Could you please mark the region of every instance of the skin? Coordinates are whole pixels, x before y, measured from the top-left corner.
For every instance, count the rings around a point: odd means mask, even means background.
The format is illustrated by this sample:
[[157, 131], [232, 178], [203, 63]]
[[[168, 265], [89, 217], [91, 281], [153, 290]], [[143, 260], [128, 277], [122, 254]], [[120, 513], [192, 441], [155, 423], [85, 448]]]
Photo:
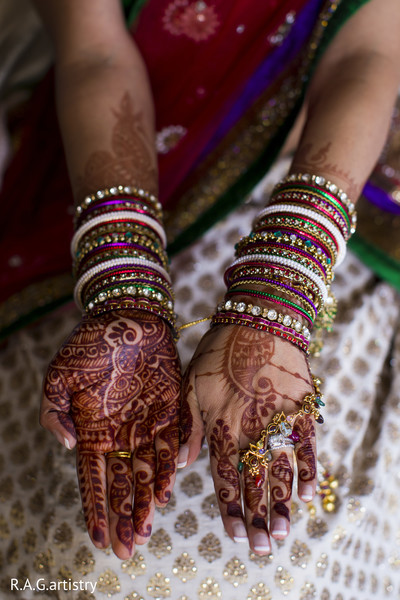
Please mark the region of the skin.
[[[293, 458], [290, 453], [275, 450], [267, 473], [263, 473], [264, 485], [257, 489], [254, 479], [245, 468], [242, 476], [238, 473], [239, 450], [258, 440], [261, 432], [277, 412], [293, 413], [297, 411], [305, 395], [313, 391], [309, 369], [305, 355], [289, 343], [273, 336], [241, 326], [216, 326], [203, 338], [184, 377], [183, 393], [192, 408], [192, 431], [189, 450], [195, 455], [199, 450], [203, 436], [207, 436], [210, 452], [211, 466], [216, 492], [225, 528], [231, 539], [245, 537], [236, 534], [246, 528], [252, 550], [267, 553], [270, 549], [269, 529], [275, 538], [285, 537], [289, 531], [291, 493], [293, 476]], [[296, 445], [295, 452], [303, 456], [301, 477], [298, 482], [299, 495], [314, 495], [316, 483], [314, 419], [303, 417], [296, 422], [297, 430], [302, 433], [302, 440]], [[269, 528], [267, 521], [268, 503], [271, 511]], [[269, 479], [270, 489], [268, 496], [266, 483]], [[311, 449], [311, 456], [306, 453], [305, 448]], [[264, 550], [256, 550], [264, 545]]]
[[[293, 459], [288, 452], [278, 451], [260, 489], [246, 471], [239, 479], [236, 468], [239, 449], [258, 439], [260, 432], [277, 410], [293, 411], [310, 388], [310, 375], [304, 355], [288, 343], [261, 332], [254, 339], [244, 327], [217, 327], [202, 339], [186, 375], [180, 428], [183, 443], [178, 463], [189, 464], [197, 457], [203, 435], [209, 439], [212, 471], [225, 527], [231, 537], [247, 539], [255, 552], [264, 553], [269, 549], [268, 527], [274, 532], [274, 520], [281, 519], [278, 531], [289, 530], [288, 520]], [[52, 39], [55, 49], [58, 111], [71, 180], [77, 200], [82, 201], [81, 194], [115, 184], [115, 176], [122, 172], [127, 179], [118, 183], [147, 186], [150, 191], [157, 190], [153, 105], [146, 71], [141, 57], [125, 27], [119, 0], [99, 0], [83, 3], [79, 0], [35, 0]], [[379, 155], [384, 142], [399, 81], [400, 59], [400, 13], [397, 0], [371, 0], [343, 26], [325, 53], [312, 79], [304, 109], [304, 125], [292, 166], [292, 172], [309, 171], [333, 179], [355, 200]], [[133, 551], [129, 539], [134, 531], [137, 544], [147, 539], [151, 520], [153, 489], [170, 490], [169, 470], [161, 477], [154, 458], [159, 442], [164, 451], [166, 441], [156, 429], [142, 391], [146, 386], [145, 380], [138, 384], [137, 394], [126, 400], [128, 407], [143, 398], [142, 410], [132, 414], [129, 439], [137, 449], [131, 471], [125, 461], [107, 464], [101, 453], [103, 441], [96, 439], [96, 449], [80, 450], [88, 444], [81, 421], [86, 414], [84, 404], [93, 400], [89, 388], [71, 389], [71, 379], [56, 380], [57, 393], [51, 401], [46, 391], [42, 422], [62, 443], [65, 436], [72, 448], [77, 435], [79, 452], [84, 458], [78, 468], [89, 531], [97, 545], [105, 545], [110, 535], [116, 553], [123, 558]], [[302, 441], [295, 451], [299, 467], [298, 493], [308, 500], [314, 493], [316, 460], [314, 423], [297, 422]], [[79, 347], [82, 323], [65, 344], [69, 350]], [[116, 135], [119, 121], [131, 122], [128, 138]], [[82, 357], [74, 366], [84, 382], [89, 375]], [[135, 313], [125, 316], [135, 331], [142, 325]], [[266, 521], [268, 503], [272, 503], [271, 524]], [[238, 358], [231, 350], [233, 342], [242, 351]], [[147, 166], [136, 160], [138, 153], [146, 156]], [[132, 487], [136, 490], [132, 519], [131, 508]], [[123, 438], [106, 438], [115, 445]], [[121, 316], [113, 314], [117, 328]], [[59, 361], [67, 360], [62, 348]], [[177, 369], [169, 373], [174, 382]], [[62, 372], [55, 362], [51, 368]], [[99, 391], [95, 401], [102, 402]], [[70, 406], [77, 406], [73, 416]], [[271, 492], [267, 494], [267, 478]]]
[[[122, 559], [132, 556], [136, 544], [145, 544], [150, 535], [155, 503], [163, 507], [169, 500], [175, 476], [179, 439], [178, 423], [180, 388], [180, 365], [170, 329], [162, 320], [148, 313], [137, 311], [118, 311], [95, 318], [85, 318], [72, 332], [52, 361], [46, 375], [41, 413], [41, 424], [70, 446], [77, 445], [77, 469], [84, 513], [90, 537], [97, 547], [104, 548], [111, 542], [114, 552]], [[133, 459], [107, 458], [104, 454], [114, 450], [129, 450], [133, 452]]]

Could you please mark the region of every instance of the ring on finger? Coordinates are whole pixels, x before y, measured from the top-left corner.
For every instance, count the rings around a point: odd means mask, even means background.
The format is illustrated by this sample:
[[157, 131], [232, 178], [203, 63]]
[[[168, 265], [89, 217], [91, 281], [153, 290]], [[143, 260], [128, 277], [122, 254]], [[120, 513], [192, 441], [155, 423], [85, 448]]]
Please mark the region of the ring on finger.
[[132, 456], [132, 452], [130, 451], [110, 451], [112, 452], [105, 453], [106, 458], [129, 458], [129, 460]]
[[270, 435], [268, 439], [267, 448], [272, 451], [273, 450], [277, 450], [283, 448], [294, 448], [294, 443], [293, 439], [289, 437], [282, 434], [276, 434], [274, 435]]

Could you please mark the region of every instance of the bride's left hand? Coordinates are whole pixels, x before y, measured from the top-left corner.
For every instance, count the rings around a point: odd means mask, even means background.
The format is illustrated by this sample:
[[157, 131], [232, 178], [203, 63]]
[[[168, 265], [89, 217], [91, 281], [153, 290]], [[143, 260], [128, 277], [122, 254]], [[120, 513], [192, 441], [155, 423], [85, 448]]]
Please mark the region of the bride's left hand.
[[198, 455], [204, 434], [208, 441], [213, 479], [224, 526], [229, 536], [236, 541], [248, 542], [254, 551], [262, 554], [271, 551], [270, 535], [279, 540], [289, 534], [292, 488], [294, 473], [293, 464], [295, 452], [298, 469], [298, 494], [303, 501], [311, 501], [316, 491], [316, 465], [315, 418], [307, 415], [297, 418], [294, 429], [300, 438], [294, 448], [284, 447], [272, 451], [272, 459], [267, 469], [261, 468], [262, 484], [259, 488], [246, 465], [241, 475], [238, 470], [239, 451], [247, 448], [249, 443], [258, 441], [261, 433], [271, 421], [274, 415], [283, 411], [287, 415], [295, 413], [301, 407], [303, 398], [314, 391], [306, 355], [287, 341], [262, 331], [256, 331], [240, 325], [216, 326], [203, 337], [184, 377], [183, 406], [181, 421], [183, 444], [180, 449], [179, 462], [193, 462]]

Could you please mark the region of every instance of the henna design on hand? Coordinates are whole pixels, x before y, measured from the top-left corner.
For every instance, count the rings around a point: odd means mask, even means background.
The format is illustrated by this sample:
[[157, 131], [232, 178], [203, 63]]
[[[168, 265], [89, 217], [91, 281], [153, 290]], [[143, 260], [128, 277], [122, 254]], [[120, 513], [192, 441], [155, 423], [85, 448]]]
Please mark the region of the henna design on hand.
[[233, 436], [231, 435], [229, 426], [222, 419], [218, 419], [215, 426], [212, 430], [209, 441], [210, 457], [216, 461], [216, 468], [218, 476], [225, 483], [227, 487], [220, 487], [218, 493], [219, 501], [227, 506], [227, 514], [230, 516], [242, 516], [242, 512], [239, 501], [240, 497], [239, 474], [236, 466], [233, 465], [230, 459], [237, 456], [237, 447], [233, 440]]
[[290, 513], [286, 504], [290, 499], [292, 494], [293, 474], [293, 470], [286, 453], [285, 452], [281, 452], [278, 458], [272, 462], [271, 473], [272, 477], [279, 482], [272, 486], [270, 494], [271, 500], [273, 502], [272, 511], [276, 512], [290, 521]]
[[118, 459], [118, 461], [114, 461], [111, 467], [112, 475], [112, 480], [109, 493], [110, 508], [118, 517], [118, 521], [116, 527], [116, 532], [119, 540], [131, 553], [133, 549], [134, 534], [132, 516], [132, 486], [133, 482], [132, 475], [132, 468], [130, 459]]
[[87, 528], [92, 539], [103, 547], [106, 545], [106, 532], [108, 528], [108, 520], [106, 504], [105, 462], [103, 457], [92, 454], [78, 453], [77, 460], [77, 471], [83, 509]]
[[[258, 440], [274, 414], [283, 411], [289, 415], [299, 407], [304, 396], [313, 389], [307, 360], [303, 353], [289, 343], [266, 333], [239, 326], [231, 325], [215, 327], [205, 335], [189, 366], [185, 377], [184, 398], [188, 398], [192, 408], [201, 416], [208, 439], [213, 477], [223, 519], [230, 516], [242, 519], [240, 479], [237, 466], [239, 448], [246, 448], [249, 442]], [[275, 473], [282, 481], [271, 480], [274, 487], [266, 498], [265, 489], [256, 487], [254, 478], [244, 472], [243, 483], [243, 496], [248, 520], [255, 528], [266, 529], [269, 509], [283, 515], [289, 522], [290, 516], [289, 509], [286, 505], [290, 499], [293, 479], [293, 471], [287, 458], [284, 465], [281, 458], [275, 466]], [[197, 399], [198, 407], [192, 406]]]
[[[108, 523], [105, 500], [105, 463], [103, 454], [115, 450], [131, 450], [145, 463], [135, 475], [135, 496], [134, 529], [143, 536], [150, 535], [151, 525], [148, 521], [153, 500], [153, 487], [157, 465], [154, 445], [157, 435], [161, 443], [159, 454], [160, 463], [156, 487], [157, 500], [165, 503], [169, 497], [178, 449], [178, 419], [180, 388], [180, 365], [170, 329], [160, 318], [142, 311], [116, 311], [97, 318], [86, 318], [72, 333], [52, 362], [44, 387], [44, 415], [60, 414], [60, 408], [66, 412], [70, 402], [69, 415], [73, 418], [78, 444], [78, 472], [83, 506], [90, 535], [102, 546], [107, 538]], [[131, 551], [133, 528], [127, 526], [128, 510], [122, 502], [116, 513], [120, 514], [118, 538]], [[123, 477], [116, 466], [111, 484], [116, 504], [121, 486], [127, 491], [127, 474]]]
[[189, 383], [189, 379], [187, 376], [184, 381], [184, 385], [182, 395], [180, 409], [180, 416], [179, 423], [180, 421], [179, 432], [179, 440], [181, 445], [186, 444], [188, 441], [192, 432], [193, 426], [193, 418], [192, 413], [188, 399], [191, 394], [193, 390], [193, 385]]
[[146, 122], [142, 112], [135, 112], [133, 101], [129, 93], [125, 92], [121, 99], [119, 108], [112, 111], [117, 120], [113, 129], [111, 143], [112, 150], [99, 150], [90, 155], [82, 176], [78, 178], [74, 187], [76, 191], [75, 197], [81, 199], [99, 189], [103, 189], [118, 184], [140, 186], [152, 193], [157, 193], [157, 166], [154, 136]]
[[361, 190], [362, 184], [358, 182], [351, 176], [350, 172], [346, 171], [338, 165], [329, 160], [329, 151], [333, 143], [329, 141], [324, 145], [317, 149], [314, 148], [314, 143], [310, 142], [303, 144], [301, 148], [301, 160], [296, 161], [296, 167], [299, 171], [317, 173], [322, 171], [333, 178], [339, 178], [346, 183], [347, 187], [346, 191], [353, 200], [358, 198]]
[[[263, 486], [257, 487], [255, 484], [255, 479], [246, 469], [244, 476], [244, 497], [246, 508], [251, 512], [252, 516], [251, 524], [258, 529], [263, 529], [267, 532], [267, 526], [268, 508], [266, 504], [261, 502], [265, 493]], [[259, 472], [265, 482], [266, 470], [262, 467]]]
[[298, 477], [300, 481], [306, 482], [313, 480], [316, 476], [317, 467], [316, 463], [315, 446], [314, 442], [315, 436], [315, 424], [312, 418], [308, 416], [298, 420], [295, 425], [294, 430], [299, 434], [301, 442], [300, 441], [300, 446], [297, 450], [297, 460], [303, 462], [306, 466], [299, 469]]

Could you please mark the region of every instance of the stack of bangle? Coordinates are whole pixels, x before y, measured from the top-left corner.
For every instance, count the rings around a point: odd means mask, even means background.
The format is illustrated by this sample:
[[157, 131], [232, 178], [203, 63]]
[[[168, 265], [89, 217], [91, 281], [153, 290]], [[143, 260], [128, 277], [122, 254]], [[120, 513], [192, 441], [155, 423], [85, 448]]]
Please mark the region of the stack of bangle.
[[161, 206], [155, 196], [139, 188], [118, 185], [95, 193], [86, 197], [82, 203], [77, 206], [75, 218], [75, 232], [71, 244], [76, 282], [74, 297], [79, 307], [92, 316], [96, 316], [112, 310], [127, 308], [134, 308], [151, 312], [163, 318], [174, 328], [175, 324], [174, 301], [166, 251], [166, 237], [163, 226]]
[[[329, 289], [334, 277], [333, 268], [344, 259], [347, 241], [356, 228], [356, 215], [354, 206], [345, 192], [333, 183], [320, 176], [300, 173], [290, 175], [276, 185], [268, 206], [256, 217], [251, 235], [243, 237], [236, 246], [236, 257], [225, 273], [225, 281], [228, 289], [224, 303], [218, 306], [217, 311], [212, 320], [212, 324], [222, 323], [238, 323], [259, 329], [264, 329], [288, 339], [307, 353], [312, 325], [321, 321], [329, 328], [334, 317], [336, 305]], [[265, 298], [268, 302], [284, 307], [298, 315], [300, 330], [289, 331], [287, 326], [289, 315], [282, 315], [279, 310], [265, 309], [234, 300], [240, 296], [256, 296]], [[268, 314], [280, 314], [282, 318], [276, 322], [268, 321]], [[263, 290], [248, 288], [255, 285]], [[238, 306], [247, 308], [238, 311]]]

